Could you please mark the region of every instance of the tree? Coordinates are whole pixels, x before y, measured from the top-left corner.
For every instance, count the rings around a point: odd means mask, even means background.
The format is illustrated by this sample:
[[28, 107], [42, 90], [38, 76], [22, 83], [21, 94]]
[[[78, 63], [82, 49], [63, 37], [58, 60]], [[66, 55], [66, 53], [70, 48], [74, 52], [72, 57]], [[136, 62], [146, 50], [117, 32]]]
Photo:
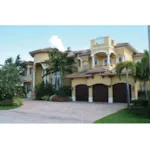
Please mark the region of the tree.
[[144, 55], [141, 60], [141, 61], [136, 63], [136, 71], [135, 80], [138, 80], [140, 82], [140, 86], [142, 86], [141, 84], [143, 81], [144, 92], [145, 90], [145, 96], [148, 101], [147, 86], [147, 82], [149, 79], [149, 54], [147, 50], [144, 51]]
[[19, 95], [21, 92], [20, 83], [21, 85], [21, 80], [20, 75], [15, 65], [10, 63], [11, 64], [5, 64], [0, 70], [0, 100], [7, 100], [7, 99], [11, 100], [15, 97]]
[[61, 83], [61, 87], [65, 86], [64, 85], [65, 72], [66, 73], [72, 73], [74, 68], [75, 68], [75, 62], [73, 57], [69, 56], [70, 51], [69, 48], [64, 52], [59, 51], [58, 49], [54, 48], [49, 54], [49, 60], [44, 63], [47, 63], [49, 67], [46, 70], [46, 74], [43, 75], [43, 77], [48, 75], [51, 74], [58, 72], [60, 73]]
[[13, 59], [11, 57], [5, 60], [4, 65], [0, 65], [1, 66], [0, 71], [0, 100], [4, 100], [8, 99], [11, 100], [16, 96], [22, 96], [23, 92], [22, 94], [22, 88], [21, 86], [22, 82], [21, 77], [23, 74], [25, 67], [25, 62], [21, 60], [20, 55], [18, 55], [15, 60], [14, 62]]
[[116, 69], [116, 73], [119, 79], [121, 80], [122, 71], [124, 70], [126, 75], [126, 84], [127, 92], [126, 90], [127, 94], [126, 92], [127, 96], [127, 105], [129, 109], [130, 105], [130, 99], [129, 86], [128, 79], [129, 73], [132, 73], [133, 76], [135, 76], [136, 70], [135, 63], [131, 61], [124, 61], [126, 62], [121, 62], [117, 64]]
[[20, 57], [20, 55], [17, 55], [17, 56], [14, 62], [13, 59], [11, 57], [5, 60], [4, 64], [5, 66], [13, 64], [17, 67], [18, 70], [20, 75], [23, 76], [24, 72], [24, 70], [26, 67], [25, 61], [22, 61]]

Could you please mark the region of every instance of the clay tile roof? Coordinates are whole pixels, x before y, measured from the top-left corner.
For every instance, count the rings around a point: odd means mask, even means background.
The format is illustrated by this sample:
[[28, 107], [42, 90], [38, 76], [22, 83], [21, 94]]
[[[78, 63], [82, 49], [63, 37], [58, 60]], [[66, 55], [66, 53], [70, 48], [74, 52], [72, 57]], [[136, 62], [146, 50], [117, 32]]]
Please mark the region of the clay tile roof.
[[77, 72], [66, 76], [66, 78], [78, 78], [87, 77], [91, 77], [93, 75], [89, 74], [86, 74], [86, 72]]
[[90, 49], [86, 49], [82, 50], [74, 51], [74, 53], [79, 55], [80, 56], [90, 55], [91, 54]]
[[145, 54], [143, 53], [137, 53], [132, 56], [134, 57], [141, 57]]
[[26, 64], [31, 64], [32, 66], [33, 62], [34, 61], [25, 61]]
[[137, 50], [132, 46], [128, 43], [118, 43], [113, 47], [117, 48], [122, 47], [126, 47], [126, 46], [131, 48], [131, 50], [132, 48], [134, 52], [137, 53]]
[[86, 77], [90, 77], [93, 75], [91, 74], [98, 73], [101, 75], [113, 75], [115, 74], [110, 71], [103, 68], [101, 67], [103, 66], [99, 66], [92, 69], [89, 69], [82, 72], [72, 73], [74, 74], [67, 75], [66, 78], [77, 78]]
[[99, 66], [97, 67], [96, 67], [92, 69], [87, 70], [87, 73], [103, 73], [107, 70], [101, 67], [103, 66]]
[[36, 50], [29, 52], [32, 57], [34, 57], [35, 54], [39, 53], [43, 53], [52, 51], [52, 48], [50, 46], [49, 48], [45, 48]]

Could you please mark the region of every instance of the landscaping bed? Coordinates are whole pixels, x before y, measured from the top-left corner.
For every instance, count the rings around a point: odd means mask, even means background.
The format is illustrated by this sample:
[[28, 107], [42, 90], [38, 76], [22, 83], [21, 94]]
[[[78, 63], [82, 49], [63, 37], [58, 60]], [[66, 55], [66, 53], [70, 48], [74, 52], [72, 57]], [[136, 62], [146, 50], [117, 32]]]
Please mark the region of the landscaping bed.
[[55, 95], [51, 97], [51, 101], [60, 102], [70, 102], [71, 100], [71, 98], [67, 96], [65, 97], [60, 96], [56, 95]]
[[19, 107], [21, 106], [0, 106], [0, 110], [7, 110], [14, 109]]

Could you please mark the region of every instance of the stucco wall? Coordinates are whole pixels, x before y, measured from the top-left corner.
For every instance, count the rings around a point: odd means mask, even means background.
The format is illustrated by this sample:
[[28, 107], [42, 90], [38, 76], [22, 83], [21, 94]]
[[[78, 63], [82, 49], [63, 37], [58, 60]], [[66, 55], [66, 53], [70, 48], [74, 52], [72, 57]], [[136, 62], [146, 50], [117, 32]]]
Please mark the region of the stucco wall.
[[142, 56], [138, 57], [133, 57], [133, 60], [136, 64], [136, 62], [141, 61]]
[[46, 53], [39, 53], [35, 54], [34, 59], [34, 63], [41, 62], [45, 61], [45, 60], [49, 59], [48, 53], [44, 52]]
[[133, 52], [132, 51], [126, 48], [124, 48], [125, 50], [124, 49], [125, 55], [125, 60], [129, 61], [133, 61], [133, 56], [132, 58]]
[[36, 64], [36, 70], [35, 79], [35, 83], [36, 85], [42, 82], [42, 68], [41, 64]]

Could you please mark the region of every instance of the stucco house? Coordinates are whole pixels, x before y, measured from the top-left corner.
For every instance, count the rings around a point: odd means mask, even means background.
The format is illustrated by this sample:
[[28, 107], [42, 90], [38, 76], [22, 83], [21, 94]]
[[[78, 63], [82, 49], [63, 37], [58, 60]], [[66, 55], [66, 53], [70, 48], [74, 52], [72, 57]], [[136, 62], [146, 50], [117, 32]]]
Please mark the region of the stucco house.
[[[77, 63], [78, 70], [72, 74], [66, 75], [65, 84], [70, 85], [71, 83], [72, 89], [72, 100], [75, 101], [101, 102], [106, 102], [110, 103], [117, 102], [126, 102], [126, 96], [125, 92], [126, 88], [125, 81], [125, 70], [122, 74], [122, 80], [120, 80], [116, 77], [115, 68], [117, 63], [120, 62], [127, 61], [127, 60], [136, 62], [141, 60], [143, 53], [139, 53], [135, 48], [128, 43], [117, 43], [108, 36], [104, 37], [101, 37], [91, 40], [91, 48], [84, 50], [73, 51], [70, 53], [70, 57], [74, 57]], [[49, 58], [49, 54], [52, 50], [52, 48], [41, 49], [35, 50], [30, 52], [30, 55], [34, 58], [33, 65], [33, 92], [35, 88], [35, 85], [39, 83], [43, 80], [46, 82], [51, 82], [57, 89], [56, 81], [60, 80], [60, 76], [58, 72], [50, 76], [46, 76], [42, 78], [44, 71], [47, 66], [44, 62]], [[134, 81], [131, 75], [129, 75], [130, 93], [131, 99], [137, 99], [139, 87], [139, 83]]]

